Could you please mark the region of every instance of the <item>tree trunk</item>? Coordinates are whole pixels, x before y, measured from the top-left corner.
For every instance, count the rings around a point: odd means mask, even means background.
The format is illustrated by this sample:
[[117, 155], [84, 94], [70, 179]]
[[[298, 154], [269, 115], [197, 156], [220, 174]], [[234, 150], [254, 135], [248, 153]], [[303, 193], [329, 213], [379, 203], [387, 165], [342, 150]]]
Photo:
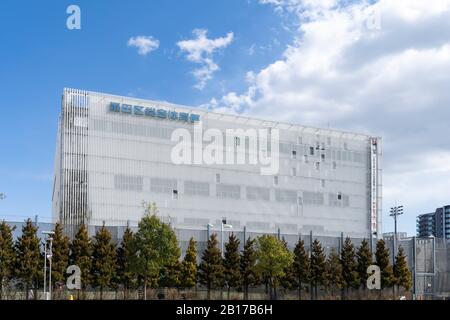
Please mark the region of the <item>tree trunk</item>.
[[272, 300], [272, 286], [271, 279], [268, 279], [268, 290], [269, 300]]
[[145, 277], [144, 284], [144, 300], [147, 300], [147, 277]]
[[274, 300], [277, 300], [278, 296], [277, 298], [277, 288], [275, 282], [273, 285], [274, 296]]
[[100, 300], [103, 300], [103, 286], [101, 286], [100, 289]]
[[211, 286], [209, 282], [207, 285], [207, 299], [210, 300], [211, 300]]

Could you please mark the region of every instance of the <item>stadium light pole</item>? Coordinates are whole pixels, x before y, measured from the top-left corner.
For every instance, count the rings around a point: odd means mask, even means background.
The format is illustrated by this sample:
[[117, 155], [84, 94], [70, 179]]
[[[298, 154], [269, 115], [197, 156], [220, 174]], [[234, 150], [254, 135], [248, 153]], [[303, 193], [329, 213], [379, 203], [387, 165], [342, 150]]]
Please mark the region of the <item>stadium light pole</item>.
[[394, 218], [394, 228], [393, 253], [393, 263], [395, 263], [395, 259], [397, 248], [398, 235], [397, 234], [397, 218], [398, 216], [403, 214], [403, 206], [394, 206], [396, 207], [391, 207], [390, 212], [390, 216]]
[[390, 214], [390, 216], [394, 218], [394, 237], [396, 241], [398, 240], [397, 231], [397, 218], [398, 216], [403, 214], [403, 206], [394, 206], [396, 207], [391, 207]]

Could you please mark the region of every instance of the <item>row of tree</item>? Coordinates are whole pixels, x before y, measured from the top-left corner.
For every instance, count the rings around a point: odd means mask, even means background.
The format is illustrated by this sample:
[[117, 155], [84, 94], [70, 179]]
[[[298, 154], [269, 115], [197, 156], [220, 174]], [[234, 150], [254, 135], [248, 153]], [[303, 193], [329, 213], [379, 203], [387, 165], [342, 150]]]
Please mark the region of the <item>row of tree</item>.
[[[111, 234], [105, 226], [98, 229], [93, 238], [89, 238], [87, 227], [81, 226], [72, 241], [64, 235], [62, 225], [56, 224], [54, 230], [52, 252], [52, 281], [55, 288], [64, 283], [67, 276], [66, 271], [68, 265], [75, 264], [81, 269], [82, 292], [89, 287], [99, 288], [101, 300], [105, 288], [115, 289], [122, 288], [126, 299], [130, 289], [144, 287], [144, 300], [148, 287], [155, 288], [159, 287], [192, 288], [199, 284], [206, 288], [210, 300], [212, 290], [226, 289], [229, 297], [231, 289], [244, 292], [244, 298], [248, 300], [249, 288], [264, 285], [269, 298], [277, 298], [277, 290], [280, 286], [286, 290], [296, 290], [300, 299], [304, 290], [310, 292], [312, 298], [317, 298], [319, 288], [333, 294], [339, 289], [344, 297], [350, 289], [365, 288], [368, 275], [366, 268], [374, 263], [380, 267], [382, 288], [400, 286], [409, 291], [411, 284], [411, 276], [403, 249], [399, 247], [394, 266], [390, 265], [389, 252], [383, 239], [376, 243], [375, 262], [368, 243], [365, 239], [356, 249], [349, 238], [345, 240], [339, 253], [334, 248], [327, 256], [320, 242], [316, 239], [308, 252], [303, 241], [299, 240], [293, 251], [289, 250], [286, 242], [271, 235], [264, 235], [254, 239], [247, 239], [240, 251], [240, 241], [234, 234], [230, 235], [223, 254], [220, 250], [216, 234], [212, 234], [208, 240], [199, 264], [197, 264], [197, 242], [191, 237], [184, 259], [180, 259], [181, 253], [176, 236], [170, 226], [161, 222], [156, 216], [155, 207], [149, 207], [146, 214], [140, 222], [136, 234], [127, 227], [119, 247], [113, 243]], [[3, 221], [0, 225], [0, 282], [3, 288], [11, 285], [20, 287], [28, 293], [29, 288], [37, 288], [42, 285], [44, 260], [41, 242], [37, 235], [37, 229], [29, 219], [22, 229], [22, 235], [13, 242], [12, 228]]]

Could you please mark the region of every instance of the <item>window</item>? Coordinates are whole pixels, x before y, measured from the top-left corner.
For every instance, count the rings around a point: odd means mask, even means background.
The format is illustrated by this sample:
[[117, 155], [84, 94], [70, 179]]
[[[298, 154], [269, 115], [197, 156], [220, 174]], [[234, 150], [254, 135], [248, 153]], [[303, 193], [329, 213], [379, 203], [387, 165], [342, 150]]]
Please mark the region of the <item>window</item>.
[[296, 159], [297, 158], [297, 154], [296, 150], [292, 150], [292, 159]]
[[216, 188], [216, 195], [218, 198], [233, 199], [240, 199], [240, 186], [238, 185], [232, 185], [219, 184]]
[[218, 185], [221, 181], [221, 177], [220, 174], [217, 173], [215, 176], [215, 180]]
[[324, 163], [325, 160], [325, 154], [321, 154], [321, 158]]
[[246, 189], [246, 198], [249, 200], [262, 200], [269, 201], [270, 199], [270, 189], [266, 188], [258, 187], [253, 187], [247, 186]]
[[303, 200], [305, 205], [324, 205], [324, 194], [319, 192], [311, 192], [305, 191], [303, 194]]
[[138, 176], [130, 176], [118, 175], [114, 177], [114, 185], [115, 189], [121, 190], [132, 191], [142, 191], [143, 189], [143, 178]]
[[302, 137], [299, 136], [298, 139], [297, 143], [298, 141], [298, 144], [302, 144]]
[[304, 155], [304, 162], [307, 163], [308, 163], [308, 156], [306, 155]]
[[326, 183], [324, 179], [323, 180], [322, 178], [321, 183], [322, 188], [324, 188]]
[[294, 168], [296, 167], [292, 168], [291, 172], [292, 176], [296, 176], [296, 168]]
[[197, 196], [209, 196], [210, 192], [209, 183], [205, 182], [185, 181], [184, 182], [184, 190], [183, 194]]
[[275, 197], [276, 201], [281, 202], [297, 203], [297, 191], [291, 190], [284, 190], [276, 189], [275, 193]]
[[273, 177], [274, 185], [278, 185], [278, 176], [275, 176]]
[[322, 143], [321, 146], [321, 150], [325, 150], [325, 143]]
[[336, 161], [333, 161], [333, 166], [332, 164], [334, 171], [337, 167]]
[[313, 156], [314, 154], [314, 148], [312, 147], [310, 147], [310, 155]]
[[337, 197], [338, 200], [342, 200], [342, 195], [343, 194], [339, 193], [338, 192]]
[[344, 149], [347, 150], [348, 146], [346, 142], [344, 144]]
[[156, 193], [164, 193], [168, 194], [173, 193], [173, 190], [177, 190], [177, 180], [173, 179], [151, 178], [150, 185], [151, 183], [150, 191]]
[[178, 200], [178, 190], [174, 190], [176, 189], [172, 190], [172, 199], [174, 200]]
[[239, 137], [235, 137], [235, 146], [237, 146], [235, 147], [240, 146], [240, 138]]
[[331, 138], [329, 137], [327, 137], [327, 145], [329, 145], [330, 147], [331, 143]]
[[320, 169], [320, 163], [318, 162], [317, 161], [315, 166], [317, 171], [318, 170]]

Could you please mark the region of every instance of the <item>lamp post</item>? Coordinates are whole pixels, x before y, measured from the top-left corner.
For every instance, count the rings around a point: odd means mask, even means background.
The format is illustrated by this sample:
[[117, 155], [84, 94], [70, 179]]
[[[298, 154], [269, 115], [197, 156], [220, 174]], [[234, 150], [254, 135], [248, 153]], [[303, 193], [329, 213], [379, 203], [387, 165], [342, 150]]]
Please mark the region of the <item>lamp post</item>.
[[[44, 294], [45, 300], [51, 300], [52, 285], [51, 282], [51, 274], [52, 252], [52, 244], [53, 238], [50, 236], [55, 235], [53, 231], [42, 231], [44, 232], [41, 232], [49, 238], [45, 239], [44, 246]], [[46, 277], [47, 273], [47, 258], [49, 261], [49, 292], [47, 295], [46, 285], [47, 281]], [[47, 242], [48, 240], [50, 244], [49, 247], [49, 252], [47, 255]]]
[[232, 225], [227, 224], [226, 222], [226, 218], [224, 217], [221, 222], [221, 254], [223, 259], [224, 257], [224, 245], [223, 234], [224, 228], [227, 228], [232, 229]]
[[210, 237], [210, 231], [212, 227], [213, 229], [214, 225], [209, 223], [207, 225], [207, 238], [206, 240], [208, 241]]

